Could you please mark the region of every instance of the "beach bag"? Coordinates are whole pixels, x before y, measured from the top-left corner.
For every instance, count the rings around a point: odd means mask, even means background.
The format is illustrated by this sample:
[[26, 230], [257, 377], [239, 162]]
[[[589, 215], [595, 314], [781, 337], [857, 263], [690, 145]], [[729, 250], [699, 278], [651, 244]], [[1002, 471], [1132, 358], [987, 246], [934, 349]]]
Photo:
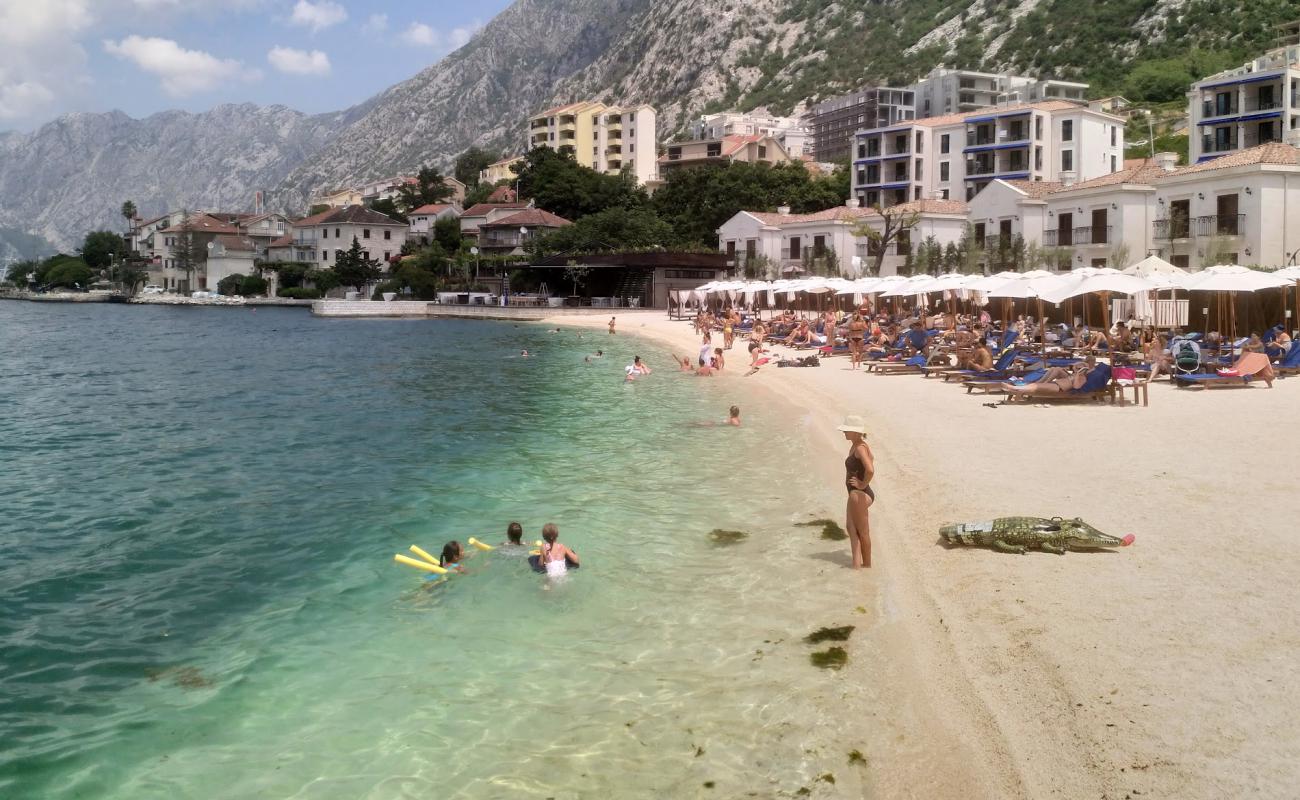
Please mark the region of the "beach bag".
[[1175, 358], [1175, 362], [1179, 369], [1190, 371], [1198, 368], [1200, 363], [1200, 358], [1199, 353], [1196, 347], [1193, 343], [1184, 340], [1179, 343]]

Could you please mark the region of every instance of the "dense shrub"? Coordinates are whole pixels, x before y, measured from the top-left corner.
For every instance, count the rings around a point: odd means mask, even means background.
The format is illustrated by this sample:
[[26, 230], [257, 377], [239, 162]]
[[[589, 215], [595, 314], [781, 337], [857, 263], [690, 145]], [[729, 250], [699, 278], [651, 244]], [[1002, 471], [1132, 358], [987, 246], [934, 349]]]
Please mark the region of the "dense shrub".
[[239, 289], [239, 293], [246, 297], [259, 296], [266, 296], [269, 285], [265, 279], [257, 275], [251, 275], [244, 278]]
[[235, 273], [222, 278], [217, 285], [217, 289], [218, 293], [224, 296], [234, 296], [240, 294], [241, 287], [243, 282], [246, 278], [243, 274]]
[[281, 288], [278, 292], [279, 297], [291, 299], [320, 299], [322, 295], [319, 289], [299, 287], [290, 287], [288, 288]]

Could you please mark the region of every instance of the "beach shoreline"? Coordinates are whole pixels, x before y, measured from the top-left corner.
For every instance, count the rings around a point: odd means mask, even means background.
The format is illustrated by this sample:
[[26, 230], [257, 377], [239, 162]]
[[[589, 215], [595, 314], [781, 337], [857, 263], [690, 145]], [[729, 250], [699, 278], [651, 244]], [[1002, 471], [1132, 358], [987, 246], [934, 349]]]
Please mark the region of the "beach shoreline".
[[[834, 426], [850, 412], [867, 418], [877, 465], [878, 504], [871, 510], [877, 567], [864, 577], [864, 592], [892, 614], [868, 636], [896, 669], [873, 675], [848, 666], [847, 678], [880, 682], [886, 713], [904, 716], [909, 741], [872, 763], [872, 784], [881, 796], [969, 797], [1282, 796], [1300, 781], [1300, 769], [1290, 757], [1300, 739], [1283, 709], [1296, 707], [1300, 657], [1296, 612], [1286, 587], [1296, 585], [1300, 569], [1276, 556], [1289, 551], [1289, 538], [1274, 514], [1241, 514], [1243, 498], [1250, 508], [1284, 509], [1287, 497], [1285, 452], [1300, 444], [1292, 428], [1268, 422], [1286, 419], [1295, 382], [1229, 392], [1200, 393], [1153, 385], [1151, 407], [1098, 405], [1061, 407], [989, 408], [957, 387], [921, 378], [868, 375], [849, 370], [846, 357], [825, 359], [819, 369], [776, 369], [774, 364], [745, 379], [747, 353], [740, 339], [720, 380], [734, 383], [738, 404], [768, 396], [811, 419], [820, 473], [835, 488], [843, 447]], [[937, 546], [940, 524], [1025, 514], [1080, 517], [1106, 532], [1137, 535], [1137, 546], [1114, 553], [1018, 556]], [[690, 357], [699, 345], [690, 325], [659, 312], [618, 313], [618, 335], [644, 336]], [[1186, 424], [1211, 412], [1234, 422], [1228, 443], [1190, 433]], [[604, 319], [553, 318], [545, 324], [603, 330]], [[828, 608], [844, 604], [844, 598], [827, 598]]]

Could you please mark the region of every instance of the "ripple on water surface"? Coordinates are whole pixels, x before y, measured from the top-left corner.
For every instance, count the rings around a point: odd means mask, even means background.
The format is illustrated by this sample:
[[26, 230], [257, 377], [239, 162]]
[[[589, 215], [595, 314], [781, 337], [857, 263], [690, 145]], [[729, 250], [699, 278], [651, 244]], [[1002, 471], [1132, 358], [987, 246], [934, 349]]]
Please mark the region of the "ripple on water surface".
[[[818, 730], [822, 714], [856, 692], [810, 667], [800, 638], [821, 602], [785, 570], [793, 554], [832, 547], [789, 525], [825, 499], [798, 465], [806, 454], [800, 425], [765, 408], [746, 409], [745, 429], [693, 426], [725, 417], [727, 381], [696, 381], [665, 368], [632, 386], [622, 383], [622, 366], [636, 353], [668, 368], [668, 355], [638, 340], [492, 323], [330, 321], [287, 310], [40, 306], [0, 303], [0, 336], [11, 356], [0, 363], [1, 418], [0, 627], [0, 795], [8, 797], [309, 797], [682, 796], [713, 782], [721, 794], [793, 792], [822, 774], [839, 732]], [[476, 554], [461, 577], [435, 584], [390, 559], [414, 542], [435, 553], [448, 538], [500, 541], [508, 520], [523, 521], [530, 541], [552, 519], [585, 566], [554, 587], [503, 553]], [[709, 538], [715, 527], [748, 534], [724, 548]], [[846, 791], [860, 785], [847, 773], [835, 784]], [[599, 346], [607, 357], [583, 361]]]

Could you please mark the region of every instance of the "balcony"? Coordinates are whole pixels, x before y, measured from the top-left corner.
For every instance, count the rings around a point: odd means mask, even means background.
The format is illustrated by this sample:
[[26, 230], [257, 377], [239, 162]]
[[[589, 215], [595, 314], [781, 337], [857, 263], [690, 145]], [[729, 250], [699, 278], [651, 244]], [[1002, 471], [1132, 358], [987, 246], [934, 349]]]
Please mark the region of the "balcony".
[[1205, 154], [1231, 152], [1239, 149], [1239, 140], [1235, 135], [1224, 139], [1215, 139], [1207, 137], [1203, 139], [1202, 149]]
[[531, 121], [530, 126], [531, 130], [535, 131], [540, 129], [545, 130], [548, 126], [548, 118], [543, 117], [534, 119]]
[[1073, 228], [1072, 237], [1074, 245], [1103, 245], [1111, 242], [1112, 226], [1087, 226]]
[[606, 155], [613, 154], [621, 154], [622, 150], [621, 145], [617, 144], [611, 144], [606, 147], [604, 151]]
[[1195, 235], [1199, 237], [1228, 236], [1241, 236], [1245, 226], [1245, 214], [1237, 214], [1235, 215], [1210, 215], [1197, 217], [1193, 219]]
[[1185, 218], [1154, 220], [1153, 227], [1153, 238], [1157, 240], [1190, 239], [1190, 220]]
[[1044, 231], [1043, 238], [1043, 245], [1047, 247], [1060, 247], [1072, 246], [1074, 242], [1072, 234], [1074, 230], [1068, 229], [1051, 229]]

